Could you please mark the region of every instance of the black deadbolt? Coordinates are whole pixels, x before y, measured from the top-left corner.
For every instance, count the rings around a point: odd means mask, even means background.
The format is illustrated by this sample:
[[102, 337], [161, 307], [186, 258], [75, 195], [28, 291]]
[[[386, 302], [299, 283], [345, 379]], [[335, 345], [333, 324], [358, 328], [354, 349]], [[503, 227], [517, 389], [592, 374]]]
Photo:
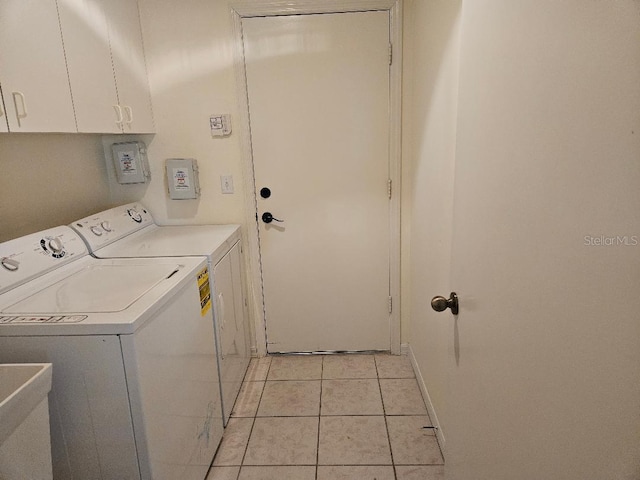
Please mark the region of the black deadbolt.
[[265, 199], [270, 197], [271, 195], [271, 191], [269, 188], [265, 187], [262, 187], [260, 191], [260, 196]]

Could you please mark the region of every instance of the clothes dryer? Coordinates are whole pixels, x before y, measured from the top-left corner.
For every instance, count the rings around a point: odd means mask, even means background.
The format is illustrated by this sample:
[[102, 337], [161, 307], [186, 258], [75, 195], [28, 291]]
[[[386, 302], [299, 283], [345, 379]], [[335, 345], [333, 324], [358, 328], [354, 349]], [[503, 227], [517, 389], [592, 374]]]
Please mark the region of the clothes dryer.
[[121, 479], [164, 480], [186, 479], [202, 480], [206, 475], [222, 435], [221, 408], [213, 327], [208, 317], [210, 305], [207, 262], [201, 257], [122, 259], [98, 259], [89, 255], [81, 237], [69, 227], [61, 226], [0, 244], [0, 363], [53, 363], [50, 415], [54, 476], [56, 480]]
[[242, 278], [241, 235], [240, 225], [219, 225], [161, 226], [156, 224], [149, 210], [139, 203], [131, 203], [98, 213], [72, 223], [72, 227], [83, 237], [92, 255], [98, 258], [156, 258], [168, 256], [185, 257], [206, 257], [212, 277], [212, 290], [213, 306], [211, 317], [215, 326], [218, 344], [218, 360], [223, 410], [223, 421], [226, 426], [239, 391], [250, 359], [250, 343]]

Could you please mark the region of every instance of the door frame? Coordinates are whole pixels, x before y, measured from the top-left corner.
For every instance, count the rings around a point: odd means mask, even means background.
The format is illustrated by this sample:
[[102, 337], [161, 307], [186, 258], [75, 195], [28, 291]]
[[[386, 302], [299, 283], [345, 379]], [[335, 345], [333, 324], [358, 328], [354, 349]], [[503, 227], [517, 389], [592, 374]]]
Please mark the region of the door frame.
[[389, 230], [390, 240], [389, 263], [390, 268], [389, 289], [392, 300], [389, 329], [391, 354], [401, 354], [400, 288], [401, 150], [402, 53], [402, 0], [309, 0], [238, 0], [230, 2], [234, 41], [234, 62], [239, 110], [239, 117], [245, 209], [246, 239], [248, 250], [245, 260], [249, 305], [249, 317], [254, 321], [255, 344], [251, 352], [260, 357], [267, 355], [265, 311], [262, 287], [262, 276], [258, 232], [258, 215], [253, 164], [249, 108], [241, 22], [242, 18], [307, 14], [385, 11], [389, 13], [390, 23], [390, 39], [392, 47], [392, 62], [390, 66], [389, 125], [389, 177], [392, 187]]

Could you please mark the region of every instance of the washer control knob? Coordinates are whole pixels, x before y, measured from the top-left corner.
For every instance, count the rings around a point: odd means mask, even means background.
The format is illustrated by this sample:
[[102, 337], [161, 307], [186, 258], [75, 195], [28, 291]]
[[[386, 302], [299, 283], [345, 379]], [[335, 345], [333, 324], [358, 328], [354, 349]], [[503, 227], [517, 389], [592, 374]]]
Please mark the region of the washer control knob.
[[49, 239], [47, 244], [49, 248], [54, 254], [58, 254], [62, 252], [64, 247], [62, 242], [59, 237], [56, 237]]
[[140, 213], [134, 208], [130, 208], [132, 209], [128, 209], [127, 212], [129, 215], [135, 222], [140, 223], [142, 222], [142, 217]]
[[108, 232], [112, 231], [112, 229], [109, 221], [102, 221], [100, 224], [100, 225], [104, 231]]
[[6, 257], [4, 257], [0, 259], [0, 265], [9, 271], [17, 271], [19, 268], [19, 262], [13, 259]]
[[95, 226], [91, 226], [90, 229], [93, 234], [97, 236], [101, 236], [103, 232], [102, 231], [100, 227], [101, 226], [96, 225]]

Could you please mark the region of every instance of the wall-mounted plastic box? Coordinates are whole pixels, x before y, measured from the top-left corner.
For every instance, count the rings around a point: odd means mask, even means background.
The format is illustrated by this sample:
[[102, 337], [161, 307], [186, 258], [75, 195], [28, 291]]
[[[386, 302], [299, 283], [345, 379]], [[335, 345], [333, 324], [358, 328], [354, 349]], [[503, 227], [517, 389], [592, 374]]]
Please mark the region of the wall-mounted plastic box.
[[112, 151], [114, 167], [116, 172], [117, 180], [120, 184], [128, 184], [145, 183], [150, 177], [150, 172], [146, 155], [146, 145], [142, 142], [124, 142], [122, 143], [116, 143], [112, 145]]
[[170, 198], [175, 200], [196, 199], [200, 196], [200, 190], [197, 161], [194, 159], [166, 159], [166, 165], [167, 179], [169, 194]]

